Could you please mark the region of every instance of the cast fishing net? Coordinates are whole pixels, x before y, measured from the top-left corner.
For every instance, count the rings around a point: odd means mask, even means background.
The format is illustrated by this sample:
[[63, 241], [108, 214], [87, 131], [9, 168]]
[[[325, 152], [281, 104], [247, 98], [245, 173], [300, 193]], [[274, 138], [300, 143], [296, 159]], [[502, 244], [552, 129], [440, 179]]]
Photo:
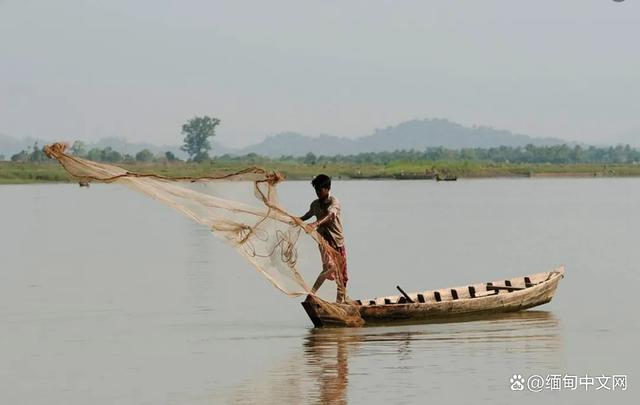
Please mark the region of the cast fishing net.
[[[299, 246], [304, 238], [311, 238], [317, 247], [315, 252], [304, 252], [318, 257], [318, 250], [325, 265], [324, 271], [333, 272], [338, 290], [346, 297], [346, 293], [340, 270], [344, 259], [324, 238], [294, 215], [288, 213], [279, 203], [276, 186], [284, 179], [280, 174], [255, 167], [246, 168], [238, 172], [195, 177], [171, 177], [150, 173], [135, 173], [116, 166], [87, 160], [65, 153], [66, 144], [56, 143], [43, 148], [47, 156], [57, 160], [67, 172], [82, 184], [93, 182], [106, 183], [120, 183], [145, 194], [171, 207], [197, 222], [208, 227], [213, 234], [225, 240], [274, 286], [285, 294], [294, 297], [312, 293], [300, 270], [299, 261], [300, 257]], [[222, 193], [210, 188], [205, 192], [196, 188], [194, 184], [229, 182], [239, 182], [253, 188], [254, 197], [250, 203], [225, 198]], [[339, 306], [323, 300], [317, 300], [325, 309], [348, 324], [357, 325], [362, 321], [352, 310], [346, 311]], [[322, 267], [318, 259], [315, 274]]]

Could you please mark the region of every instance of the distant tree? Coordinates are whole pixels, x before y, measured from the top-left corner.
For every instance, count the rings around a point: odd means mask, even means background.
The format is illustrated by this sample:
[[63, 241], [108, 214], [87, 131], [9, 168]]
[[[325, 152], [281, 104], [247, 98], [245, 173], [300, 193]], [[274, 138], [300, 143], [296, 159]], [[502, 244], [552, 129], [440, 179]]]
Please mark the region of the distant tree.
[[309, 165], [315, 165], [317, 161], [316, 155], [311, 152], [309, 152], [304, 158], [303, 163]]
[[136, 154], [135, 158], [137, 161], [144, 162], [148, 162], [153, 161], [154, 157], [153, 153], [149, 150], [147, 149], [143, 149]]
[[178, 159], [172, 151], [166, 151], [165, 154], [165, 158], [170, 162], [178, 160]]
[[29, 153], [25, 150], [23, 150], [11, 156], [11, 161], [14, 162], [22, 162], [27, 161], [29, 157]]
[[212, 149], [208, 138], [215, 136], [215, 129], [220, 123], [219, 119], [206, 116], [201, 117], [194, 117], [182, 126], [182, 132], [185, 136], [184, 140], [184, 144], [180, 149], [187, 152], [191, 160], [196, 161], [201, 161], [210, 159], [207, 152]]
[[76, 140], [73, 144], [70, 150], [73, 155], [81, 157], [86, 155], [87, 153], [86, 146], [84, 142], [77, 140]]
[[106, 147], [106, 148], [102, 150], [101, 156], [101, 160], [106, 162], [110, 162], [115, 163], [120, 162], [124, 159], [123, 158], [122, 154], [117, 151], [114, 150], [110, 147]]
[[102, 159], [102, 150], [98, 148], [92, 148], [86, 155], [87, 159], [94, 161], [101, 161]]
[[476, 156], [475, 153], [476, 152], [472, 149], [467, 148], [460, 150], [460, 156], [462, 160], [474, 160]]
[[2, 154], [0, 154], [0, 161], [4, 161], [5, 160], [5, 156]]
[[210, 157], [208, 153], [206, 152], [201, 152], [197, 154], [191, 160], [197, 163], [200, 163], [210, 161]]
[[47, 160], [47, 157], [43, 150], [39, 147], [37, 142], [35, 142], [33, 146], [32, 151], [28, 158], [28, 160], [29, 160], [33, 162], [42, 162]]

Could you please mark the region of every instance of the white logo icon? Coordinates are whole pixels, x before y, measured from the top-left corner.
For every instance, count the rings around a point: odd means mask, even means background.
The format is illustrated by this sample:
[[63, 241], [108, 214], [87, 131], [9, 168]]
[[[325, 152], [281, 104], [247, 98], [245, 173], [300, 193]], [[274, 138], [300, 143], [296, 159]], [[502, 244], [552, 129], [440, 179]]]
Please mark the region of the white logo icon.
[[511, 377], [509, 381], [510, 383], [510, 387], [512, 391], [520, 391], [524, 390], [525, 386], [524, 385], [525, 381], [523, 377], [522, 376], [518, 374], [514, 374], [513, 377]]

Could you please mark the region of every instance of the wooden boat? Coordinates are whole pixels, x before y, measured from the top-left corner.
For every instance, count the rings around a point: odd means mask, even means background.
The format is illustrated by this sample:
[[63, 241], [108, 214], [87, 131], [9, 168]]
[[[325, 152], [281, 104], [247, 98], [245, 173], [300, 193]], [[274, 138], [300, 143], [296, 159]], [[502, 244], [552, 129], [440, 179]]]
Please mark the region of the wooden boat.
[[418, 173], [414, 172], [408, 173], [403, 172], [399, 173], [393, 175], [393, 178], [399, 180], [416, 180], [435, 179], [439, 175], [435, 172], [431, 171], [426, 171], [423, 173]]
[[443, 177], [437, 174], [435, 178], [437, 182], [444, 181], [457, 181], [457, 176], [452, 176], [454, 175], [449, 176], [445, 176]]
[[[551, 271], [534, 274], [527, 276], [457, 287], [406, 294], [400, 287], [401, 295], [381, 297], [373, 299], [356, 300], [353, 304], [329, 304], [329, 306], [336, 306], [350, 317], [360, 317], [365, 325], [404, 323], [425, 323], [481, 315], [518, 311], [548, 303], [553, 297], [560, 279], [564, 277], [564, 267], [561, 266]], [[310, 295], [302, 304], [315, 327], [347, 326], [344, 319], [336, 316], [335, 311], [327, 311], [328, 306], [319, 297]]]

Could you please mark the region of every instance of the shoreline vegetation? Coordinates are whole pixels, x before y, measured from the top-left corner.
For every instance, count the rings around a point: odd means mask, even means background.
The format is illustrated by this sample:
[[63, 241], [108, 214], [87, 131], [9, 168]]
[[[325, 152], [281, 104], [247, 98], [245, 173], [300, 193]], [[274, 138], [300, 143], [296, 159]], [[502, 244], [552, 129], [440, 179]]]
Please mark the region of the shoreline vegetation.
[[[252, 153], [240, 156], [226, 155], [210, 158], [208, 154], [209, 146], [201, 143], [210, 136], [218, 121], [207, 117], [197, 118], [193, 120], [205, 120], [209, 127], [205, 134], [200, 136], [187, 136], [184, 144], [192, 146], [189, 161], [182, 160], [168, 150], [164, 155], [157, 155], [146, 149], [140, 151], [133, 156], [116, 151], [110, 147], [102, 149], [94, 148], [87, 151], [82, 142], [76, 141], [69, 150], [70, 154], [94, 161], [116, 165], [136, 173], [153, 173], [171, 177], [195, 177], [236, 172], [251, 166], [258, 166], [279, 172], [291, 180], [307, 180], [322, 172], [338, 179], [394, 179], [403, 180], [416, 179], [455, 180], [459, 178], [534, 177], [633, 177], [640, 176], [640, 150], [629, 146], [589, 147], [563, 145], [511, 147], [505, 146], [490, 148], [448, 149], [441, 147], [429, 147], [422, 151], [414, 150], [398, 150], [391, 152], [376, 152], [353, 155], [317, 156], [312, 153], [302, 156], [267, 157]], [[44, 183], [49, 182], [75, 182], [57, 162], [50, 160], [36, 143], [33, 147], [12, 156], [10, 161], [0, 161], [0, 184]], [[199, 141], [198, 145], [191, 145], [195, 139]], [[183, 132], [190, 134], [190, 130], [183, 128]]]
[[[552, 177], [640, 177], [640, 164], [628, 163], [603, 164], [599, 163], [571, 163], [567, 164], [545, 163], [504, 163], [461, 161], [396, 161], [385, 164], [373, 163], [330, 162], [318, 163], [280, 162], [262, 159], [256, 161], [252, 159], [233, 161], [214, 159], [201, 163], [179, 161], [145, 162], [120, 162], [115, 164], [130, 171], [142, 173], [153, 173], [169, 176], [200, 176], [237, 171], [250, 166], [259, 166], [282, 173], [289, 180], [308, 180], [320, 172], [325, 173], [337, 179], [395, 179], [399, 180], [448, 178], [469, 179], [479, 178]], [[57, 162], [50, 161], [34, 162], [11, 162], [1, 161], [0, 166], [0, 184], [14, 184], [75, 182]]]

